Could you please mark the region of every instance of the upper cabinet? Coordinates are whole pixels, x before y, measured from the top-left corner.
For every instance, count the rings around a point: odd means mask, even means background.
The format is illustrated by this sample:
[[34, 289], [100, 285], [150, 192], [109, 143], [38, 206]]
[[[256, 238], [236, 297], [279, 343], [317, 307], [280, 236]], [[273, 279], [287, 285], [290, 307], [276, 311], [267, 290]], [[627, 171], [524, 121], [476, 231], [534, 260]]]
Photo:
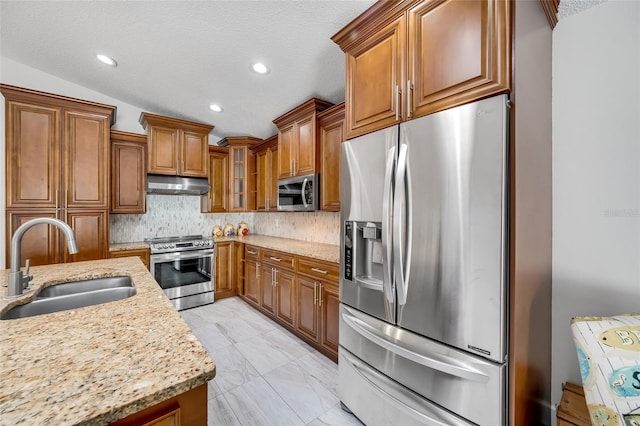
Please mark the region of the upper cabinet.
[[146, 212], [146, 156], [147, 136], [140, 134], [111, 130], [111, 213], [122, 213], [133, 214]]
[[340, 211], [340, 175], [342, 142], [344, 141], [344, 126], [345, 104], [341, 103], [330, 108], [318, 114], [319, 133], [318, 140], [319, 165], [320, 181], [320, 209], [327, 211]]
[[333, 105], [320, 99], [313, 98], [272, 121], [278, 127], [278, 178], [304, 175], [316, 172], [317, 113]]
[[206, 194], [201, 196], [201, 212], [206, 213], [219, 213], [228, 211], [228, 175], [228, 148], [217, 146], [209, 146], [209, 183], [211, 187], [210, 191]]
[[511, 6], [508, 0], [483, 0], [475, 1], [453, 0], [413, 0], [396, 2], [379, 1], [331, 38], [346, 54], [346, 137], [351, 138], [407, 120], [440, 111], [494, 94], [510, 91], [511, 43]]
[[247, 136], [237, 136], [235, 137], [227, 137], [218, 142], [219, 146], [228, 147], [228, 163], [229, 173], [228, 177], [229, 193], [229, 199], [228, 212], [241, 212], [255, 210], [255, 159], [250, 150], [254, 145], [262, 142], [262, 139], [255, 138]]
[[207, 177], [209, 161], [208, 152], [208, 135], [214, 126], [150, 114], [143, 111], [140, 117], [140, 122], [147, 131], [148, 139], [148, 173], [170, 175], [175, 175], [191, 177]]
[[109, 209], [109, 173], [110, 127], [115, 119], [115, 107], [6, 85], [0, 85], [1, 90], [6, 102], [6, 208], [86, 208]]
[[256, 159], [256, 211], [273, 211], [277, 210], [277, 185], [278, 173], [277, 169], [278, 159], [278, 134], [266, 139], [261, 143], [253, 147], [252, 151]]

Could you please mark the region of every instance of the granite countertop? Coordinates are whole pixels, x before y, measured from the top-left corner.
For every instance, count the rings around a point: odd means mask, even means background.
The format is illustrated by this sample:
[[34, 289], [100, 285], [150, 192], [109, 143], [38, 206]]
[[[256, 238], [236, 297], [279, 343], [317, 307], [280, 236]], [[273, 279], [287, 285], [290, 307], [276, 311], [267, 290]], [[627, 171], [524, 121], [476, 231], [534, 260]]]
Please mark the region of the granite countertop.
[[340, 249], [339, 245], [328, 244], [312, 242], [262, 235], [248, 235], [246, 236], [223, 237], [213, 239], [217, 242], [224, 241], [236, 241], [256, 246], [280, 251], [293, 254], [322, 260], [334, 263], [339, 263], [340, 259]]
[[0, 424], [102, 425], [110, 423], [206, 383], [215, 376], [215, 364], [206, 351], [138, 258], [130, 257], [32, 267], [32, 288], [19, 298], [7, 298], [7, 271], [0, 272], [0, 313], [31, 299], [42, 288], [56, 283], [107, 276], [130, 275], [138, 293], [130, 298], [104, 304], [21, 319], [0, 321], [0, 375], [2, 382], [0, 390]]
[[[340, 255], [339, 245], [328, 244], [304, 241], [278, 237], [265, 235], [250, 235], [246, 236], [222, 237], [214, 238], [215, 242], [232, 241], [236, 241], [261, 247], [313, 258], [335, 263], [339, 263]], [[129, 243], [121, 243], [111, 244], [109, 250], [116, 251], [150, 248], [148, 244], [143, 242], [131, 242]]]

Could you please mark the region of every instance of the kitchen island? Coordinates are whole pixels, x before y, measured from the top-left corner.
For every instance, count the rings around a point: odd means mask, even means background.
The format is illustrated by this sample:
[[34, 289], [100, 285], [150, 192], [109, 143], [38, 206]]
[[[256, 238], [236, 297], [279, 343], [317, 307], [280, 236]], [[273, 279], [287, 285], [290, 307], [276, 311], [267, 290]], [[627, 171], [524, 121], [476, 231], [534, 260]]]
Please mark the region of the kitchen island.
[[[109, 303], [25, 318], [0, 321], [0, 378], [0, 425], [47, 424], [63, 425], [72, 424], [106, 425], [204, 385], [215, 376], [215, 364], [138, 258], [112, 259], [32, 267], [33, 280], [30, 289], [18, 298], [7, 298], [7, 270], [0, 274], [0, 313], [31, 300], [40, 289], [58, 283], [109, 276], [130, 275], [137, 292], [132, 297]], [[206, 391], [202, 411], [206, 414]]]

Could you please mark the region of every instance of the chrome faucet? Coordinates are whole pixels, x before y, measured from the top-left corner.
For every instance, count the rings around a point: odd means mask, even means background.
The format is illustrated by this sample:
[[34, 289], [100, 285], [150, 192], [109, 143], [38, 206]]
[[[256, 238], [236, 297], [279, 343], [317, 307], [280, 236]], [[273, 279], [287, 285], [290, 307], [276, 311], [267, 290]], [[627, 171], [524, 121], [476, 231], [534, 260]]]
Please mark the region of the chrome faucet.
[[15, 232], [11, 241], [11, 251], [10, 256], [11, 258], [10, 271], [8, 275], [8, 296], [14, 296], [21, 295], [28, 286], [33, 277], [29, 272], [29, 259], [26, 260], [26, 270], [24, 275], [20, 268], [21, 244], [22, 237], [27, 230], [36, 225], [41, 224], [48, 224], [56, 226], [65, 234], [70, 255], [78, 252], [77, 244], [74, 232], [68, 224], [58, 219], [42, 217], [30, 220], [22, 224]]

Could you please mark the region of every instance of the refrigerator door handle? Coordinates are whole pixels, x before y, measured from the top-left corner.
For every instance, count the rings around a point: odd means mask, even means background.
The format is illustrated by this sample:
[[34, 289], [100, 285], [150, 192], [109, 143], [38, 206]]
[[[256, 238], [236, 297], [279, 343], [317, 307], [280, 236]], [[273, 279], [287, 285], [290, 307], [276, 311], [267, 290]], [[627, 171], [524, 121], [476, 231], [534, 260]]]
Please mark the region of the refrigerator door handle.
[[[394, 199], [393, 222], [393, 249], [394, 267], [396, 278], [398, 293], [398, 303], [401, 307], [407, 303], [407, 298], [409, 277], [411, 262], [412, 228], [411, 197], [411, 190], [409, 169], [408, 146], [405, 144], [401, 144], [399, 152], [395, 183]], [[402, 205], [403, 201], [405, 205], [405, 217], [403, 217], [402, 210]], [[405, 226], [405, 236], [403, 239], [403, 221]]]
[[352, 315], [343, 311], [342, 316], [343, 321], [351, 328], [363, 337], [377, 345], [399, 356], [431, 369], [464, 379], [477, 382], [485, 383], [489, 381], [489, 376], [473, 367], [465, 364], [458, 360], [445, 359], [441, 356], [430, 356], [416, 352], [410, 348], [402, 346], [400, 342], [391, 342], [384, 333]]
[[394, 300], [392, 266], [392, 212], [393, 202], [392, 198], [393, 186], [393, 170], [395, 166], [395, 161], [396, 147], [392, 145], [387, 154], [387, 158], [385, 172], [383, 196], [382, 227], [383, 268], [383, 276], [384, 280], [383, 284], [386, 301], [393, 304]]

